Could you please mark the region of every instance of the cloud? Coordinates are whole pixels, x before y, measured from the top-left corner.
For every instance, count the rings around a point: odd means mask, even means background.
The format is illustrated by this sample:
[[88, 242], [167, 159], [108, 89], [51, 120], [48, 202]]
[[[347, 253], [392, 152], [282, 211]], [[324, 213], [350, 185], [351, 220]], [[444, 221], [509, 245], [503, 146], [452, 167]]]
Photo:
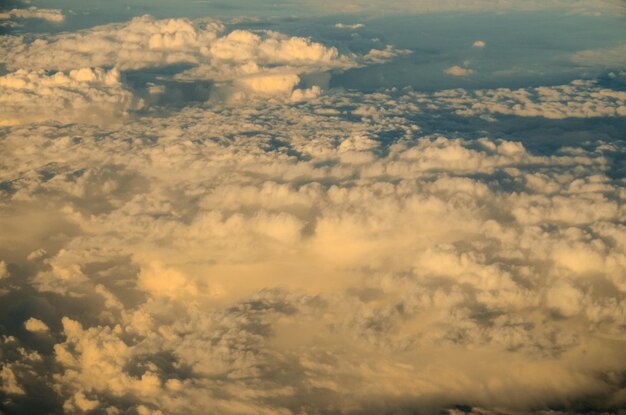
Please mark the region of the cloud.
[[[331, 46], [271, 31], [228, 30], [216, 20], [140, 19], [32, 40], [28, 37], [0, 37], [9, 72], [0, 77], [1, 126], [0, 201], [0, 312], [0, 398], [5, 412], [184, 414], [210, 411], [221, 414], [367, 413], [576, 413], [584, 396], [584, 411], [613, 412], [624, 406], [624, 327], [626, 323], [626, 214], [620, 162], [626, 149], [617, 132], [595, 128], [593, 138], [579, 146], [582, 127], [624, 116], [625, 93], [588, 80], [553, 86], [424, 92], [396, 89], [371, 93], [319, 88], [325, 72], [384, 62], [410, 52], [390, 46], [361, 55], [344, 55]], [[167, 105], [172, 88], [209, 89], [209, 101]]]
[[391, 60], [397, 57], [411, 54], [412, 51], [405, 49], [399, 49], [391, 45], [387, 45], [384, 49], [371, 49], [367, 54], [363, 56], [362, 60], [367, 63], [377, 64], [378, 63], [383, 63]]
[[48, 327], [45, 323], [40, 320], [30, 317], [24, 324], [24, 326], [28, 331], [33, 332], [38, 332], [43, 333], [48, 332], [49, 328]]
[[0, 20], [15, 19], [38, 19], [53, 23], [64, 23], [65, 17], [61, 10], [55, 9], [40, 9], [35, 6], [24, 9], [13, 9], [7, 12], [0, 12]]
[[[469, 91], [461, 89], [441, 91], [434, 94], [435, 98], [425, 98], [433, 108], [437, 108], [455, 111], [457, 115], [470, 116], [495, 114], [525, 117], [538, 117], [552, 119], [606, 117], [621, 117], [626, 115], [626, 92], [601, 87], [593, 81], [587, 81], [577, 80], [568, 85], [529, 88], [513, 90], [505, 88]], [[464, 72], [464, 67], [453, 71], [460, 77]]]
[[608, 48], [593, 49], [577, 52], [571, 55], [571, 60], [576, 64], [585, 67], [599, 67], [603, 68], [612, 67], [620, 68], [626, 66], [626, 43]]
[[[258, 31], [234, 30], [226, 34], [224, 25], [214, 20], [201, 20], [193, 21], [185, 19], [156, 20], [148, 16], [142, 16], [125, 23], [104, 25], [79, 32], [53, 35], [27, 42], [23, 37], [0, 37], [3, 64], [11, 71], [24, 70], [70, 71], [82, 67], [114, 68], [121, 71], [134, 71], [150, 68], [163, 68], [181, 82], [204, 80], [213, 81], [219, 89], [217, 95], [236, 89], [227, 95], [248, 94], [259, 91], [266, 96], [270, 82], [276, 83], [281, 78], [291, 80], [280, 85], [272, 94], [279, 92], [288, 99], [295, 90], [298, 83], [291, 82], [303, 75], [314, 74], [386, 61], [404, 53], [389, 46], [384, 50], [372, 50], [367, 56], [343, 55], [334, 47], [322, 45], [307, 38], [286, 35], [272, 31]], [[237, 90], [237, 86], [243, 86], [243, 90]], [[289, 84], [292, 88], [281, 88]], [[307, 94], [296, 93], [301, 97]]]
[[338, 23], [334, 25], [336, 26], [334, 27], [341, 29], [346, 29], [353, 30], [360, 29], [364, 27], [364, 24], [360, 23], [350, 24]]
[[[623, 193], [620, 180], [611, 177], [611, 155], [624, 153], [622, 142], [596, 142], [573, 150], [565, 145], [549, 154], [538, 154], [509, 134], [467, 137], [450, 121], [440, 123], [437, 133], [426, 132], [428, 120], [457, 111], [466, 124], [474, 115], [527, 113], [516, 109], [518, 100], [537, 105], [557, 105], [562, 116], [579, 113], [566, 102], [616, 106], [617, 92], [589, 83], [517, 90], [441, 91], [436, 93], [331, 91], [304, 102], [267, 99], [228, 105], [192, 105], [111, 125], [39, 123], [2, 128], [0, 152], [12, 155], [3, 161], [0, 226], [13, 231], [1, 235], [0, 250], [11, 274], [2, 279], [2, 323], [8, 332], [2, 343], [2, 397], [14, 412], [27, 407], [29, 396], [52, 411], [81, 411], [193, 413], [209, 408], [223, 414], [324, 412], [369, 413], [409, 410], [445, 412], [460, 404], [475, 408], [502, 408], [501, 412], [538, 412], [559, 408], [573, 412], [582, 393], [601, 411], [623, 406], [618, 373], [623, 372], [623, 326], [626, 318]], [[15, 79], [32, 79], [38, 85], [58, 76], [74, 90], [106, 89], [109, 75], [118, 89], [116, 72], [87, 70], [58, 75], [30, 71]], [[299, 80], [273, 71], [270, 77], [253, 78], [239, 88], [270, 97], [277, 91], [290, 91]]]
[[473, 42], [472, 46], [475, 48], [484, 48], [486, 46], [486, 42], [481, 40], [477, 40]]
[[449, 75], [458, 77], [462, 77], [471, 75], [475, 73], [475, 71], [471, 69], [462, 67], [460, 66], [454, 66], [447, 68], [444, 72]]
[[141, 108], [142, 102], [138, 99], [123, 85], [119, 71], [114, 69], [109, 71], [98, 69], [82, 68], [65, 73], [61, 72], [50, 74], [41, 70], [35, 71], [19, 70], [0, 77], [0, 102], [2, 106], [0, 112], [1, 124], [5, 126], [39, 121], [54, 120], [61, 122], [100, 121], [112, 121], [118, 117], [126, 116], [129, 111]]

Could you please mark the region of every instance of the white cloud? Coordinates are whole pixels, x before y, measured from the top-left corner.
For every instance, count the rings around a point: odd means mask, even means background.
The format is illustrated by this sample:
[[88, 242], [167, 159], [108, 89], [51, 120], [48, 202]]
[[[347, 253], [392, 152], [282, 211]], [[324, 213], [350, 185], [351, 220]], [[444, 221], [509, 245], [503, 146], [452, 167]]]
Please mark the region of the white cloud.
[[[158, 413], [185, 414], [210, 410], [220, 414], [373, 413], [412, 411], [443, 413], [460, 404], [512, 413], [541, 412], [591, 394], [601, 411], [625, 405], [618, 374], [624, 371], [623, 346], [626, 317], [626, 192], [612, 169], [625, 150], [622, 142], [593, 142], [540, 155], [513, 133], [483, 131], [485, 125], [510, 126], [496, 116], [535, 117], [554, 133], [552, 119], [624, 116], [624, 93], [581, 80], [568, 85], [517, 89], [449, 90], [432, 93], [328, 91], [307, 83], [308, 74], [385, 61], [406, 52], [389, 47], [363, 56], [344, 57], [335, 49], [306, 39], [269, 32], [234, 31], [224, 35], [222, 25], [213, 21], [155, 20], [144, 16], [126, 24], [110, 25], [30, 43], [21, 38], [2, 38], [12, 72], [0, 77], [3, 126], [0, 133], [0, 187], [0, 261], [0, 323], [9, 333], [0, 337], [2, 404], [27, 413], [34, 403], [55, 412]], [[123, 115], [142, 106], [137, 93], [124, 84], [121, 70], [191, 64], [175, 81], [208, 79], [231, 101], [153, 108], [129, 121]], [[151, 94], [167, 94], [168, 85], [148, 84]], [[73, 69], [85, 63], [102, 67]]]
[[[209, 80], [216, 82], [219, 88], [228, 90], [239, 85], [244, 86], [244, 90], [230, 93], [249, 93], [258, 90], [266, 94], [269, 80], [275, 83], [279, 78], [291, 80], [282, 84], [275, 90], [289, 99], [297, 84], [291, 81], [304, 74], [314, 74], [332, 70], [341, 70], [372, 63], [380, 63], [408, 52], [397, 50], [390, 46], [383, 50], [373, 50], [366, 56], [344, 56], [334, 47], [326, 46], [303, 37], [288, 36], [272, 31], [256, 31], [236, 30], [223, 34], [225, 28], [220, 22], [203, 20], [193, 21], [182, 19], [156, 20], [148, 16], [135, 18], [127, 23], [100, 26], [76, 33], [63, 33], [29, 41], [21, 37], [7, 36], [0, 38], [1, 61], [12, 71], [41, 69], [66, 72], [81, 67], [114, 67], [121, 71], [135, 70], [157, 67], [165, 68], [178, 65], [189, 65], [190, 67], [176, 74], [175, 79], [182, 81]], [[259, 87], [262, 79], [266, 87]], [[291, 89], [282, 87], [292, 85]]]
[[[53, 386], [66, 411], [92, 410], [192, 413], [210, 407], [221, 413], [297, 413], [305, 402], [316, 410], [379, 412], [378, 408], [404, 408], [400, 402], [410, 402], [411, 407], [444, 409], [459, 402], [514, 411], [571, 399], [592, 388], [600, 396], [621, 402], [612, 385], [591, 374], [625, 369], [619, 347], [625, 318], [624, 191], [609, 175], [604, 145], [546, 155], [534, 154], [518, 141], [486, 137], [474, 140], [421, 133], [414, 121], [453, 108], [471, 107], [478, 96], [490, 97], [497, 92], [455, 90], [426, 95], [410, 92], [397, 96], [336, 91], [299, 104], [270, 99], [237, 105], [189, 107], [164, 116], [145, 116], [114, 127], [42, 124], [5, 128], [0, 150], [9, 155], [0, 172], [10, 186], [2, 194], [3, 215], [25, 232], [0, 238], [0, 247], [20, 269], [28, 267], [34, 272], [28, 287], [55, 309], [37, 317], [45, 320], [56, 343], [44, 371], [35, 356], [13, 352], [3, 355], [3, 378], [17, 399], [34, 381]], [[510, 103], [520, 95], [530, 102], [552, 96], [606, 99], [591, 83], [545, 89], [499, 92], [497, 102]], [[272, 95], [278, 86], [288, 91], [298, 80], [280, 76], [241, 86]], [[86, 72], [73, 75], [74, 82], [97, 82]], [[2, 346], [5, 350], [29, 349], [16, 341]], [[46, 374], [38, 380], [27, 377], [33, 371]]]
[[383, 63], [393, 59], [400, 56], [407, 55], [413, 53], [409, 50], [405, 49], [399, 49], [391, 45], [387, 45], [384, 49], [371, 49], [367, 54], [363, 56], [363, 61], [367, 63]]
[[364, 24], [360, 23], [350, 24], [338, 23], [334, 25], [336, 26], [334, 27], [341, 29], [345, 29], [354, 30], [359, 29], [364, 27]]
[[32, 317], [30, 318], [24, 322], [24, 326], [28, 331], [32, 332], [36, 332], [43, 333], [48, 332], [49, 329], [47, 325], [42, 321], [38, 319]]
[[35, 6], [24, 9], [13, 9], [7, 12], [0, 12], [0, 20], [13, 19], [39, 19], [54, 23], [64, 23], [65, 17], [61, 10], [55, 9], [40, 9]]
[[477, 40], [471, 45], [475, 48], [484, 48], [486, 46], [486, 42], [481, 40]]
[[98, 69], [82, 68], [65, 73], [61, 72], [49, 74], [42, 70], [36, 71], [19, 70], [0, 77], [0, 102], [3, 106], [0, 110], [0, 125], [13, 125], [31, 122], [53, 120], [64, 122], [77, 122], [112, 121], [126, 115], [128, 111], [141, 108], [142, 104], [122, 83], [119, 71], [114, 69], [109, 71]]
[[[119, 82], [114, 85], [110, 81], [97, 90], [94, 82], [75, 84], [70, 87], [58, 85], [56, 93], [49, 93], [53, 83], [62, 80], [62, 73], [69, 74], [81, 67], [113, 67], [115, 71], [127, 71], [151, 68], [175, 68], [172, 74], [175, 81], [185, 83], [208, 79], [213, 82], [208, 95], [215, 99], [233, 102], [269, 97], [298, 101], [313, 99], [319, 96], [326, 82], [320, 74], [332, 70], [343, 70], [359, 66], [385, 62], [411, 52], [388, 45], [383, 49], [373, 49], [366, 55], [343, 55], [334, 47], [326, 46], [303, 37], [287, 36], [277, 32], [235, 30], [225, 34], [223, 24], [212, 20], [191, 21], [184, 19], [155, 20], [147, 15], [126, 23], [105, 25], [74, 33], [63, 33], [29, 41], [22, 37], [8, 36], [0, 37], [1, 59], [11, 72], [3, 77], [7, 103], [4, 125], [40, 120], [53, 119], [63, 122], [81, 121], [89, 114], [94, 114], [94, 119], [103, 115], [117, 117], [114, 106], [122, 113], [141, 107], [140, 99], [129, 96], [132, 92]], [[173, 91], [164, 86], [148, 83], [146, 92], [134, 91], [135, 96], [145, 95], [147, 102], [168, 102], [169, 96], [179, 94], [174, 86]], [[43, 112], [27, 107], [40, 105], [42, 100], [50, 101]], [[59, 111], [60, 106], [72, 108], [72, 111]], [[318, 78], [322, 80], [321, 84], [310, 84]], [[303, 87], [299, 88], [302, 78], [306, 78]], [[111, 108], [95, 109], [110, 104]], [[80, 88], [89, 88], [79, 93]], [[49, 75], [56, 71], [59, 75]]]
[[[626, 92], [601, 87], [592, 81], [579, 81], [566, 85], [547, 87], [539, 87], [513, 90], [506, 88], [491, 89], [471, 91], [461, 89], [438, 91], [433, 97], [421, 95], [423, 100], [429, 104], [431, 109], [453, 110], [457, 115], [471, 116], [495, 114], [512, 115], [524, 117], [536, 117], [553, 119], [574, 118], [609, 117], [621, 117], [626, 115]], [[463, 74], [464, 68], [460, 68], [458, 75]]]
[[444, 71], [444, 72], [449, 75], [458, 77], [462, 77], [471, 75], [475, 73], [475, 71], [471, 69], [459, 66], [453, 66], [448, 68]]

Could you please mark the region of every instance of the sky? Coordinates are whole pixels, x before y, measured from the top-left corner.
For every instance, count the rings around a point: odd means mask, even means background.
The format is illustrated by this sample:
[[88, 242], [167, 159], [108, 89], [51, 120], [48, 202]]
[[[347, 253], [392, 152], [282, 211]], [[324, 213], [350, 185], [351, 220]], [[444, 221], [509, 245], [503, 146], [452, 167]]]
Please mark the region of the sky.
[[179, 1], [9, 0], [0, 5], [0, 414], [146, 415], [187, 414], [373, 415], [378, 414], [506, 415], [625, 414], [626, 404], [626, 2], [613, 0], [391, 0]]

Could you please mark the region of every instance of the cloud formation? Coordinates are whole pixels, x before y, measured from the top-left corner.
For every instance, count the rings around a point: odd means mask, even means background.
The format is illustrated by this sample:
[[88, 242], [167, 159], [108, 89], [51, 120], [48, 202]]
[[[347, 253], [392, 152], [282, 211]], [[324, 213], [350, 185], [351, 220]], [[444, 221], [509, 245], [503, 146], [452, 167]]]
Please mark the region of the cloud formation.
[[[619, 132], [597, 127], [588, 141], [579, 125], [613, 122], [617, 131], [626, 114], [626, 93], [590, 80], [554, 86], [425, 92], [392, 89], [373, 93], [320, 89], [329, 72], [384, 62], [411, 52], [390, 46], [357, 55], [305, 38], [264, 30], [230, 30], [215, 20], [155, 19], [146, 16], [73, 33], [0, 37], [1, 57], [9, 72], [0, 77], [0, 201], [0, 411], [4, 413], [214, 414], [435, 413], [447, 414], [616, 413], [626, 405], [624, 344], [626, 337], [626, 217], [623, 162], [626, 146]], [[452, 75], [469, 75], [467, 64], [449, 69]], [[183, 101], [190, 89], [198, 100]], [[528, 140], [533, 127], [542, 133]]]
[[5, 12], [0, 12], [0, 20], [17, 19], [38, 19], [47, 21], [53, 23], [64, 23], [65, 17], [61, 10], [57, 9], [41, 9], [33, 6], [25, 9], [19, 9], [15, 8]]
[[60, 122], [95, 121], [111, 121], [127, 115], [128, 111], [140, 109], [143, 105], [140, 99], [136, 98], [122, 83], [119, 70], [114, 69], [110, 70], [83, 68], [64, 73], [60, 72], [50, 74], [42, 70], [31, 71], [21, 70], [0, 77], [0, 126], [12, 125], [38, 121], [55, 120]]
[[183, 19], [156, 20], [148, 16], [142, 16], [125, 23], [104, 25], [79, 32], [58, 34], [30, 40], [17, 36], [5, 36], [0, 39], [1, 62], [11, 71], [26, 70], [69, 71], [84, 67], [114, 68], [123, 72], [158, 68], [175, 75], [174, 79], [184, 82], [203, 80], [215, 82], [216, 95], [238, 100], [247, 95], [279, 95], [289, 98], [293, 93], [298, 98], [317, 95], [310, 84], [303, 90], [298, 89], [302, 76], [384, 62], [409, 52], [389, 46], [382, 50], [374, 49], [364, 56], [340, 54], [336, 47], [322, 45], [307, 38], [286, 35], [273, 31], [259, 31], [235, 30], [225, 33], [225, 26], [218, 21], [205, 19], [194, 21]]
[[[461, 89], [439, 91], [432, 95], [414, 93], [416, 100], [429, 104], [430, 108], [453, 111], [459, 115], [471, 117], [475, 116], [512, 115], [522, 117], [536, 117], [552, 119], [606, 117], [626, 117], [626, 92], [602, 87], [594, 81], [587, 81], [577, 80], [568, 85], [545, 87], [525, 88], [514, 90], [508, 88], [488, 89], [472, 91]], [[450, 74], [458, 76], [466, 75], [464, 68], [453, 67]]]
[[456, 65], [446, 69], [444, 72], [449, 75], [458, 77], [467, 76], [474, 74], [475, 72], [474, 70]]
[[[3, 129], [0, 152], [12, 155], [2, 164], [2, 237], [0, 247], [7, 270], [2, 281], [4, 327], [17, 327], [3, 337], [2, 394], [10, 412], [26, 411], [33, 404], [72, 413], [96, 410], [145, 413], [191, 413], [210, 408], [215, 413], [373, 413], [417, 410], [454, 413], [455, 407], [500, 408], [503, 413], [564, 409], [574, 411], [581, 393], [607, 412], [626, 404], [618, 374], [625, 371], [622, 346], [626, 319], [626, 262], [624, 194], [621, 182], [608, 176], [612, 154], [624, 154], [622, 143], [596, 143], [586, 149], [563, 148], [551, 155], [534, 154], [518, 141], [487, 136], [471, 141], [455, 133], [427, 135], [415, 121], [416, 110], [429, 120], [453, 92], [421, 96], [335, 92], [293, 105], [279, 100], [222, 107], [188, 107], [165, 117], [147, 116], [113, 129], [86, 125], [41, 124]], [[592, 84], [553, 88], [572, 95], [597, 94]], [[33, 299], [25, 305], [9, 300], [23, 295]], [[292, 83], [287, 77], [270, 81]]]
[[486, 42], [482, 40], [477, 40], [473, 42], [472, 46], [475, 48], [484, 48], [486, 46]]

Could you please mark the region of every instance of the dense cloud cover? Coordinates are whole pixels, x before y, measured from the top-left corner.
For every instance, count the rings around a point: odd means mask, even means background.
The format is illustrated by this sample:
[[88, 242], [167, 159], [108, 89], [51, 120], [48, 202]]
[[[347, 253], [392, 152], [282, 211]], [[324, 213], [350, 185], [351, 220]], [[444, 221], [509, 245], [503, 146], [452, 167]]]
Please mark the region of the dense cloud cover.
[[[37, 40], [7, 35], [0, 40], [8, 73], [0, 77], [0, 155], [0, 409], [3, 413], [214, 414], [447, 413], [497, 414], [615, 412], [625, 407], [626, 227], [623, 136], [598, 127], [591, 139], [567, 124], [599, 122], [620, 126], [626, 114], [626, 93], [592, 80], [556, 86], [423, 92], [390, 90], [373, 93], [325, 89], [326, 73], [384, 61], [408, 52], [392, 47], [358, 56], [305, 38], [268, 31], [228, 30], [221, 21], [141, 18]], [[185, 84], [208, 87], [206, 102], [179, 104]], [[179, 65], [166, 81], [156, 76], [141, 84], [135, 73]], [[540, 151], [537, 141], [550, 141], [551, 151]]]

